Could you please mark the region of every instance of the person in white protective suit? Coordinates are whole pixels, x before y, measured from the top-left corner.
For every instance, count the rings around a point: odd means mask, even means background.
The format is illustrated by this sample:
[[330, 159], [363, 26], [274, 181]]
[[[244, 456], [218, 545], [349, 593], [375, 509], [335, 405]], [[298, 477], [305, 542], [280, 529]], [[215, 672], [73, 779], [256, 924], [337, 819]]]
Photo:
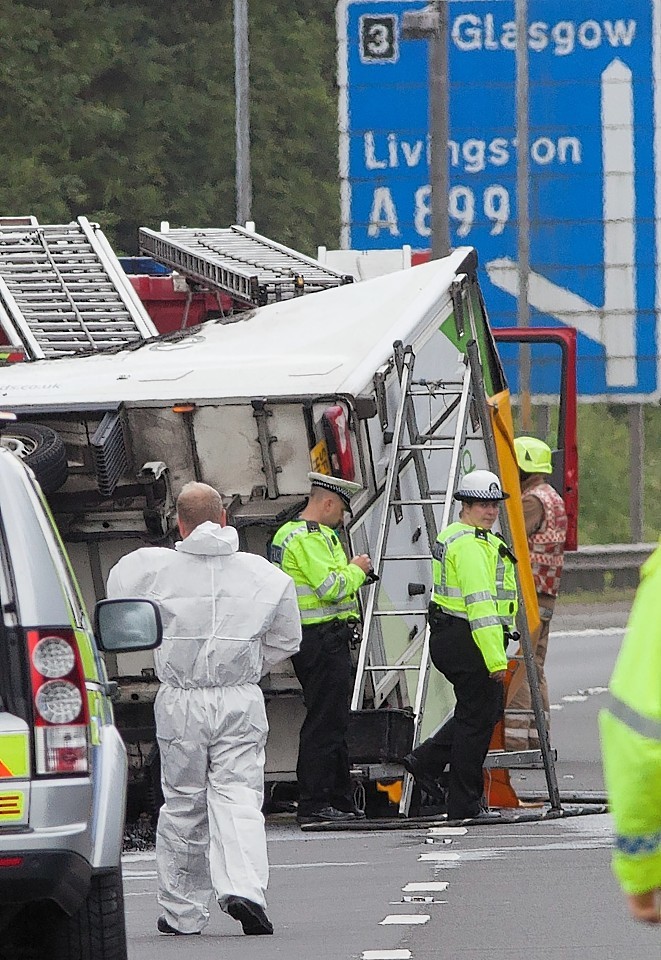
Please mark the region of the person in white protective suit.
[[271, 934], [274, 930], [265, 912], [268, 869], [264, 819], [262, 815], [264, 752], [268, 726], [259, 679], [277, 663], [297, 652], [302, 638], [295, 587], [292, 580], [262, 557], [238, 551], [238, 532], [228, 525], [220, 494], [207, 484], [188, 483], [177, 500], [177, 520], [182, 539], [173, 549], [146, 546], [122, 558], [109, 573], [107, 589], [108, 598], [149, 598], [159, 605], [163, 622], [163, 644], [155, 653], [156, 672], [161, 682], [155, 704], [156, 731], [161, 756], [162, 784], [165, 802], [159, 814], [156, 845], [158, 900], [164, 912], [156, 924], [160, 933], [178, 935], [199, 934], [208, 921], [212, 894], [226, 913], [241, 922], [245, 935]]

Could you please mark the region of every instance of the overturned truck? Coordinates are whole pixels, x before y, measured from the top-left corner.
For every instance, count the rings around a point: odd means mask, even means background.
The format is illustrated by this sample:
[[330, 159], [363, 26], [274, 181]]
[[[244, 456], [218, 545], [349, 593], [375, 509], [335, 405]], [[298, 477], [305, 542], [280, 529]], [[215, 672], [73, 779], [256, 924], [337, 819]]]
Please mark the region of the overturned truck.
[[[241, 309], [172, 335], [158, 336], [142, 316], [140, 335], [99, 347], [55, 352], [4, 366], [0, 374], [0, 406], [17, 414], [18, 422], [5, 430], [4, 441], [43, 470], [48, 498], [88, 604], [104, 596], [107, 573], [120, 556], [142, 545], [171, 545], [176, 537], [174, 509], [177, 492], [190, 480], [202, 480], [220, 490], [243, 549], [264, 554], [276, 529], [304, 506], [310, 468], [358, 481], [363, 487], [346, 534], [351, 553], [370, 553], [379, 579], [362, 591], [363, 638], [356, 650], [350, 752], [358, 793], [370, 795], [375, 783], [403, 782], [403, 788], [387, 794], [406, 815], [416, 800], [399, 761], [414, 743], [440, 726], [452, 709], [451, 687], [429, 665], [425, 612], [431, 591], [430, 547], [438, 531], [455, 518], [454, 491], [466, 472], [481, 466], [497, 470], [511, 495], [501, 522], [520, 559], [519, 576], [523, 601], [519, 627], [534, 642], [538, 613], [529, 565], [513, 446], [513, 426], [507, 382], [478, 283], [476, 251], [461, 247], [446, 258], [355, 284], [342, 277], [305, 297], [293, 280], [291, 296], [263, 297], [264, 306]], [[117, 683], [114, 711], [130, 755], [134, 813], [158, 801], [158, 766], [152, 708], [158, 684], [150, 653], [107, 656], [108, 676]], [[304, 710], [299, 686], [288, 661], [263, 680], [270, 726], [266, 770], [268, 785], [294, 782], [298, 733]], [[562, 402], [557, 484], [574, 513], [573, 437]], [[517, 804], [506, 778], [507, 756], [497, 749], [489, 762], [503, 771], [497, 802]], [[516, 757], [517, 765], [549, 766], [549, 750]], [[555, 340], [564, 349], [560, 332], [527, 333], [528, 342]], [[524, 669], [522, 657], [512, 662], [513, 686]], [[37, 464], [45, 449], [47, 466]]]

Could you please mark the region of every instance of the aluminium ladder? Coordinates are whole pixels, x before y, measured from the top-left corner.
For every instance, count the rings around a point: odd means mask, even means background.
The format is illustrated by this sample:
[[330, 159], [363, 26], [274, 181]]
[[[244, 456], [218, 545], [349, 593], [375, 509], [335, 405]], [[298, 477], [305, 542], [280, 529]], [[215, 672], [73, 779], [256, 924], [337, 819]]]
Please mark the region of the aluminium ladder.
[[[383, 510], [372, 558], [374, 572], [381, 577], [385, 563], [422, 559], [420, 553], [408, 555], [386, 553], [388, 533], [395, 510], [418, 505], [423, 515], [427, 539], [426, 559], [431, 560], [431, 549], [440, 530], [449, 524], [453, 495], [459, 476], [461, 455], [465, 445], [471, 398], [471, 373], [466, 363], [461, 380], [432, 382], [413, 380], [415, 355], [411, 347], [396, 343], [394, 347], [394, 364], [400, 384], [400, 396], [392, 433], [390, 458], [382, 498]], [[380, 633], [379, 618], [409, 615], [426, 619], [427, 608], [403, 610], [380, 609], [379, 602], [380, 580], [368, 586], [363, 613], [363, 641], [359, 649], [356, 678], [351, 703], [352, 710], [362, 709], [369, 677], [373, 703], [378, 707], [403, 680], [403, 671], [416, 671], [418, 675], [413, 712], [413, 748], [418, 744], [430, 669], [428, 624], [395, 664], [386, 664], [377, 639]], [[415, 397], [442, 398], [447, 404], [443, 413], [424, 435], [419, 432], [414, 404]], [[450, 467], [445, 490], [431, 491], [425, 456], [440, 451], [450, 454]], [[409, 464], [413, 465], [419, 497], [402, 499], [399, 489], [400, 472]], [[407, 816], [411, 801], [412, 778], [406, 773], [400, 813]], [[456, 428], [452, 435], [441, 432], [451, 416], [456, 417]], [[441, 521], [437, 524], [436, 511], [442, 509]]]
[[[497, 471], [496, 450], [490, 428], [481, 367], [477, 348], [471, 296], [465, 297], [463, 282], [453, 284], [453, 298], [458, 309], [465, 310], [467, 299], [472, 338], [468, 345], [462, 378], [457, 381], [417, 381], [413, 379], [415, 356], [411, 347], [395, 343], [393, 358], [400, 386], [399, 400], [392, 434], [390, 459], [381, 498], [383, 507], [372, 557], [374, 571], [380, 578], [387, 563], [425, 559], [431, 563], [431, 551], [438, 532], [449, 524], [463, 456], [468, 438], [469, 418], [473, 427], [472, 440], [483, 441], [490, 469]], [[413, 709], [413, 748], [419, 744], [430, 671], [429, 627], [426, 621], [424, 631], [395, 662], [387, 663], [381, 639], [381, 618], [410, 616], [426, 618], [427, 608], [400, 610], [382, 608], [379, 603], [380, 579], [368, 586], [363, 607], [363, 641], [359, 650], [351, 710], [362, 709], [369, 686], [370, 698], [375, 710], [403, 683], [406, 670], [418, 673]], [[537, 766], [540, 752], [546, 773], [552, 808], [557, 809], [560, 805], [554, 765], [532, 649], [526, 625], [522, 623], [521, 649], [531, 690], [535, 720], [542, 745], [542, 751], [526, 751], [513, 754], [497, 751], [484, 765], [506, 768], [509, 758], [516, 758], [516, 767]], [[423, 513], [428, 550], [426, 554], [390, 554], [386, 553], [389, 531], [395, 512], [406, 507], [419, 507]], [[425, 457], [440, 451], [450, 452], [450, 462], [445, 490], [431, 490]], [[430, 423], [424, 433], [419, 432], [414, 403], [416, 397], [442, 398], [446, 405], [443, 414]], [[411, 462], [414, 466], [418, 496], [404, 500], [398, 492], [400, 473]], [[399, 813], [408, 817], [413, 792], [413, 778], [405, 771]], [[500, 522], [506, 537], [510, 534], [505, 510]], [[443, 432], [451, 416], [455, 427], [453, 435]], [[436, 509], [441, 509], [440, 524], [436, 523]]]
[[139, 228], [139, 242], [141, 252], [170, 267], [191, 281], [229, 294], [233, 299], [247, 306], [261, 306], [353, 282], [353, 277], [336, 272], [305, 255], [242, 227], [235, 225], [226, 228], [177, 228], [159, 232], [146, 228]]
[[26, 360], [48, 359], [107, 349], [145, 340], [159, 335], [98, 225], [81, 216], [74, 222], [63, 225], [40, 225], [34, 217], [0, 218], [0, 324], [13, 347], [23, 351]]

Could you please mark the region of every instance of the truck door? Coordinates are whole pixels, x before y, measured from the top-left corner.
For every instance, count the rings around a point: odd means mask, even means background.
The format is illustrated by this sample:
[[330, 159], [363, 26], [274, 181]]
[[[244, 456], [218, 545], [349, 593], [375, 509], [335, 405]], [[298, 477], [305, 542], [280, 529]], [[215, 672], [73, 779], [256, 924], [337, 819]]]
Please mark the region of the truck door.
[[551, 482], [563, 497], [568, 517], [566, 550], [576, 550], [578, 545], [578, 501], [577, 404], [576, 363], [576, 331], [572, 328], [494, 328], [493, 333], [506, 374], [512, 397], [512, 408], [516, 435], [533, 435], [549, 444], [553, 452], [553, 471]]

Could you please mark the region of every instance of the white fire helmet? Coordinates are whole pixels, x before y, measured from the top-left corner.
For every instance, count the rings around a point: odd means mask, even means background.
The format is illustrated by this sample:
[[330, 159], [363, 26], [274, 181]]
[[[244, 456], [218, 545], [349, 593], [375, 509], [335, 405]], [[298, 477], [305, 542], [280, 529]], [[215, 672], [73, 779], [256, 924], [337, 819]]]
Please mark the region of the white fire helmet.
[[471, 500], [488, 500], [501, 501], [508, 498], [509, 494], [503, 492], [498, 476], [490, 471], [477, 469], [465, 475], [454, 495], [455, 499], [460, 501]]

